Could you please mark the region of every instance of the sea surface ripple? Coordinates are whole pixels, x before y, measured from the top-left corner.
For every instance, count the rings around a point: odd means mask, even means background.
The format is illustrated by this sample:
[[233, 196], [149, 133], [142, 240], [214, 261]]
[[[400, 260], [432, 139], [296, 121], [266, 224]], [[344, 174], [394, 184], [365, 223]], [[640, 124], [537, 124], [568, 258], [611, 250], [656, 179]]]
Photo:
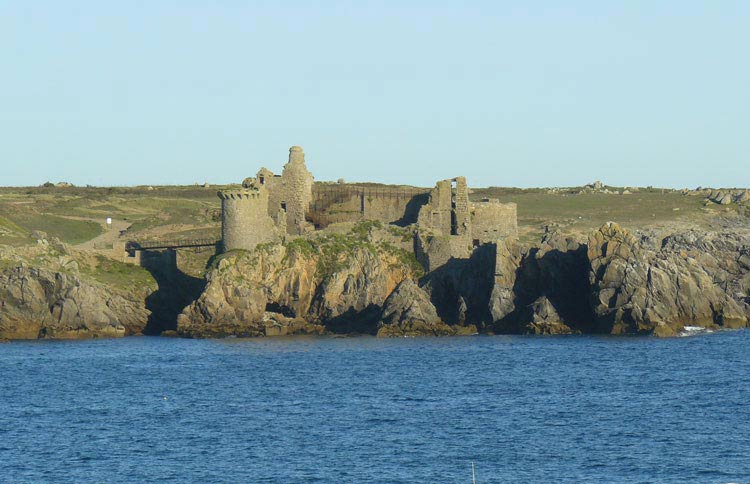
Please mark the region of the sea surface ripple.
[[0, 483], [189, 483], [294, 482], [471, 483], [471, 462], [476, 466], [476, 483], [750, 483], [750, 331], [736, 331], [679, 339], [588, 337], [523, 337], [513, 336], [397, 339], [353, 338], [275, 338], [244, 340], [196, 340], [138, 337], [115, 340], [16, 342], [0, 345]]

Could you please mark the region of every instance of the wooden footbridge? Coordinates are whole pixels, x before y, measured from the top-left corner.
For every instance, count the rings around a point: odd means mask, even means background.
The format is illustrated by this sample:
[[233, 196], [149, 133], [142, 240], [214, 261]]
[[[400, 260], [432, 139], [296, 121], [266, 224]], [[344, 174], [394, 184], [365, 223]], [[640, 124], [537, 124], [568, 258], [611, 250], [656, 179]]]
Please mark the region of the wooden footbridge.
[[133, 240], [127, 242], [124, 249], [129, 252], [170, 249], [174, 250], [188, 248], [213, 247], [217, 247], [221, 241], [214, 238], [198, 238], [194, 239], [164, 239], [137, 241]]

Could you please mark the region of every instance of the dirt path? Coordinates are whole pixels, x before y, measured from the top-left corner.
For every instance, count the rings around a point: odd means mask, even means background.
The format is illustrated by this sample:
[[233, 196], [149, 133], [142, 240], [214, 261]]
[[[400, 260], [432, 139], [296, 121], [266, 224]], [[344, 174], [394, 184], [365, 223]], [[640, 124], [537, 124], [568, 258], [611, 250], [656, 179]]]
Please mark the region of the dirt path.
[[[96, 246], [100, 246], [112, 244], [119, 238], [120, 232], [129, 228], [132, 223], [124, 220], [113, 219], [112, 222], [111, 228], [107, 228], [105, 224], [101, 224], [104, 230], [102, 234], [90, 240], [77, 245], [74, 247], [85, 250], [94, 250]], [[99, 222], [98, 219], [86, 219], [89, 220]]]

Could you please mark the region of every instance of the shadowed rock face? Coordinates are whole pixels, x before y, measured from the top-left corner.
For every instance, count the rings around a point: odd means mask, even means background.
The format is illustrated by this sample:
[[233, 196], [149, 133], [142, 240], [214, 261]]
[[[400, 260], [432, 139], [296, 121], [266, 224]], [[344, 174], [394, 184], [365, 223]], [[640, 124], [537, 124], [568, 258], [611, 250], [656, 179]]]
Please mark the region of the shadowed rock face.
[[[457, 333], [457, 327], [452, 327], [443, 322], [439, 317], [436, 309], [429, 299], [429, 295], [412, 280], [407, 279], [402, 282], [386, 300], [380, 318], [381, 320], [377, 335], [382, 336], [446, 335], [453, 335]], [[476, 332], [475, 327], [471, 332]]]
[[115, 337], [141, 333], [147, 325], [149, 313], [143, 305], [143, 301], [130, 300], [110, 292], [103, 288], [82, 281], [73, 270], [69, 273], [52, 271], [20, 265], [0, 272], [0, 338], [15, 339], [57, 338], [66, 339], [101, 337]]
[[585, 246], [574, 240], [565, 238], [556, 233], [550, 233], [545, 236], [538, 247], [523, 250], [512, 241], [498, 245], [497, 271], [500, 277], [496, 277], [491, 304], [494, 331], [501, 333], [541, 334], [564, 334], [590, 331], [593, 319], [589, 305], [588, 264]]
[[542, 296], [527, 306], [527, 313], [523, 319], [528, 321], [523, 328], [523, 332], [527, 334], [570, 334], [577, 332], [569, 326], [561, 321], [564, 319], [558, 314], [554, 306], [547, 297]]
[[746, 326], [748, 321], [748, 296], [750, 288], [750, 261], [747, 235], [735, 232], [705, 233], [688, 232], [667, 237], [659, 245], [647, 237], [639, 239], [616, 224], [610, 223], [589, 235], [588, 256], [590, 264], [589, 281], [597, 331], [615, 334], [634, 333], [652, 333], [666, 336], [675, 334], [686, 325], [694, 326], [735, 328]]
[[449, 325], [473, 325], [488, 321], [491, 317], [491, 306], [494, 295], [493, 290], [496, 286], [495, 264], [497, 247], [493, 244], [485, 244], [475, 249], [469, 259], [461, 259], [453, 258], [443, 265], [426, 275], [420, 282], [421, 286], [428, 292], [431, 301], [436, 308], [440, 318]]

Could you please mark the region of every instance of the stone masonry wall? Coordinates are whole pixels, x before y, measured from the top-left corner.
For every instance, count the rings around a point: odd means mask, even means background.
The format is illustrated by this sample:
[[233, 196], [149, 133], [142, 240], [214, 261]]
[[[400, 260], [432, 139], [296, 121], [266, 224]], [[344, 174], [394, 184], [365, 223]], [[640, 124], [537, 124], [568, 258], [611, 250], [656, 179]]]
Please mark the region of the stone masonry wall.
[[356, 222], [364, 219], [406, 225], [416, 222], [419, 208], [427, 202], [427, 190], [418, 188], [386, 186], [380, 187], [366, 187], [354, 185], [336, 185], [316, 184], [313, 188], [312, 201], [308, 215], [308, 220], [312, 221], [317, 227], [325, 227], [333, 223], [348, 222]]
[[217, 194], [222, 201], [222, 239], [223, 251], [238, 249], [251, 250], [261, 243], [277, 240], [278, 236], [274, 222], [268, 215], [267, 209], [268, 203], [268, 192], [264, 189], [240, 189], [222, 191]]
[[284, 200], [285, 194], [282, 179], [280, 175], [276, 175], [266, 168], [262, 168], [258, 173], [252, 182], [265, 187], [268, 193], [268, 206], [267, 210], [270, 217], [276, 221], [279, 217], [279, 212], [281, 209], [281, 204]]
[[443, 180], [437, 182], [434, 189], [430, 191], [428, 203], [419, 210], [418, 223], [421, 229], [430, 231], [436, 234], [446, 235], [450, 235], [451, 231], [452, 193], [451, 184], [451, 180]]
[[[421, 229], [436, 234], [466, 236], [470, 235], [471, 219], [469, 207], [468, 186], [464, 177], [438, 181], [435, 188], [429, 193], [429, 202], [420, 209], [418, 222]], [[457, 184], [454, 190], [453, 183]]]
[[281, 178], [286, 206], [287, 233], [297, 235], [304, 233], [308, 228], [306, 217], [312, 198], [313, 175], [307, 170], [304, 160], [304, 154], [301, 147], [295, 146], [290, 148], [289, 161], [284, 167]]
[[469, 202], [467, 181], [465, 177], [458, 177], [454, 179], [456, 186], [455, 193], [453, 194], [454, 206], [454, 235], [468, 235], [470, 231], [471, 219], [469, 208]]
[[472, 219], [471, 226], [471, 235], [472, 239], [477, 240], [481, 243], [492, 242], [509, 237], [517, 237], [518, 233], [517, 218], [517, 207], [515, 203], [500, 203], [496, 200], [486, 200], [473, 203], [471, 210]]

